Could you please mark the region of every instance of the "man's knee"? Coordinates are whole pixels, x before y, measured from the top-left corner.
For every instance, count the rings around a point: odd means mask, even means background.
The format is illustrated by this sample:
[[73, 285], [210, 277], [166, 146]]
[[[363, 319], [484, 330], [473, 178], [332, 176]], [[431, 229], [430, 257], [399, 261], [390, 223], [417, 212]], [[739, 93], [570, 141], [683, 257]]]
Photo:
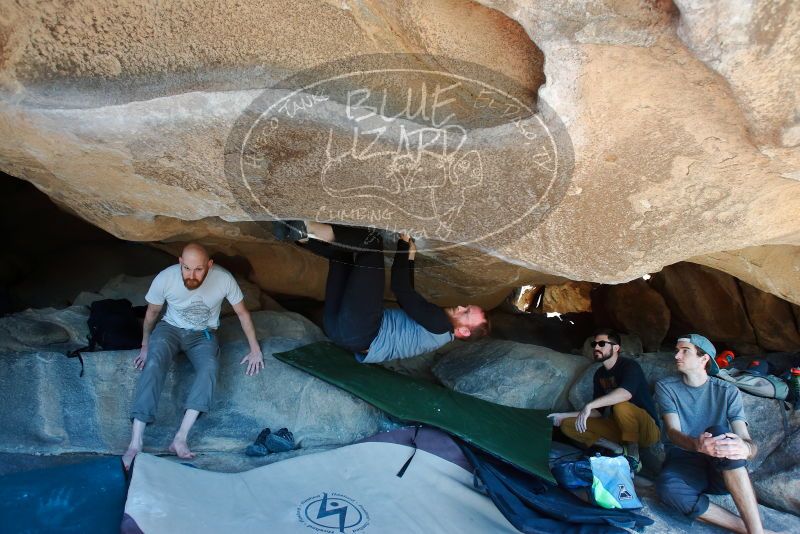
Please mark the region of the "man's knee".
[[714, 425], [707, 428], [706, 431], [715, 437], [730, 432], [730, 430], [727, 426], [721, 425]]
[[625, 402], [619, 403], [611, 406], [612, 413], [615, 419], [624, 419], [636, 417], [638, 410], [641, 410], [637, 406], [630, 402]]
[[145, 364], [144, 371], [149, 367], [165, 368], [169, 363], [179, 350], [164, 337], [153, 339], [148, 342], [147, 358]]
[[667, 506], [693, 519], [703, 514], [708, 508], [709, 503], [708, 497], [690, 485], [683, 479], [679, 473], [672, 472], [665, 465], [664, 469], [656, 480], [656, 489], [660, 500]]
[[[721, 471], [729, 471], [741, 468], [745, 468], [747, 465], [747, 460], [741, 459], [719, 458], [715, 460], [714, 464], [717, 469]], [[714, 425], [706, 429], [706, 431], [715, 437], [730, 432], [729, 426], [721, 425]]]
[[[215, 373], [218, 367], [218, 360], [220, 349], [216, 337], [209, 340], [202, 337], [199, 340], [195, 337], [185, 348], [185, 354], [198, 374]], [[202, 336], [199, 332], [193, 336]]]
[[647, 411], [630, 402], [623, 402], [612, 406], [612, 418], [616, 423], [620, 430], [621, 437], [622, 441], [637, 442], [643, 446], [651, 446], [659, 440], [660, 436], [660, 431], [657, 424]]
[[148, 355], [137, 382], [137, 387], [142, 388], [159, 387], [165, 378], [174, 353], [166, 346], [162, 347], [155, 347], [154, 350], [148, 350]]
[[630, 402], [623, 402], [611, 406], [612, 413], [611, 417], [617, 424], [623, 434], [633, 432], [638, 435], [639, 423], [642, 414], [642, 410]]
[[219, 366], [218, 360], [215, 357], [204, 360], [196, 365], [195, 368], [196, 375], [199, 377], [216, 378]]
[[171, 353], [161, 352], [163, 353], [156, 352], [154, 353], [149, 353], [141, 372], [140, 381], [142, 376], [155, 376], [163, 374], [166, 374], [167, 369], [172, 357]]

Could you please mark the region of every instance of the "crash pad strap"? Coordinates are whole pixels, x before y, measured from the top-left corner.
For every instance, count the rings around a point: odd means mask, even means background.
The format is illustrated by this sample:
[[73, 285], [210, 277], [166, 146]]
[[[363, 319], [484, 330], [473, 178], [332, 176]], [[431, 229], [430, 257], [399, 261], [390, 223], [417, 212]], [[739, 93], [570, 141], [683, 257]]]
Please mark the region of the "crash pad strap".
[[548, 458], [552, 429], [546, 410], [524, 409], [504, 406], [451, 390], [433, 383], [399, 374], [379, 366], [358, 363], [353, 354], [329, 342], [320, 342], [273, 355], [278, 359], [343, 389], [401, 420], [426, 424], [440, 428], [493, 455], [546, 480], [555, 482], [548, 467]]

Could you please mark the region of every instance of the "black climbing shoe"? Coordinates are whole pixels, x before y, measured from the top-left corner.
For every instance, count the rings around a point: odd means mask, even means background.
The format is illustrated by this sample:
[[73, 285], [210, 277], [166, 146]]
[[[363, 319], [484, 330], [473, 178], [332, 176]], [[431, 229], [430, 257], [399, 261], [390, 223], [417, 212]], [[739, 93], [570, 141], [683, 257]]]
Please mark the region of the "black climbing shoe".
[[266, 445], [268, 438], [271, 434], [270, 428], [264, 428], [259, 434], [254, 443], [250, 445], [246, 448], [245, 453], [248, 456], [257, 457], [266, 456], [269, 451]]
[[629, 454], [627, 445], [623, 445], [623, 454], [625, 458], [628, 462], [630, 467], [632, 476], [633, 476], [641, 472], [642, 466], [641, 460], [639, 458]]
[[630, 467], [632, 477], [641, 472], [642, 466], [640, 459], [628, 455], [624, 456], [628, 463]]
[[286, 452], [292, 450], [295, 446], [293, 435], [287, 428], [282, 428], [274, 433], [269, 434], [266, 439], [266, 447], [271, 453]]
[[308, 235], [305, 223], [299, 220], [294, 220], [290, 221], [274, 221], [272, 224], [272, 229], [274, 237], [279, 241], [287, 241], [296, 242], [308, 238]]

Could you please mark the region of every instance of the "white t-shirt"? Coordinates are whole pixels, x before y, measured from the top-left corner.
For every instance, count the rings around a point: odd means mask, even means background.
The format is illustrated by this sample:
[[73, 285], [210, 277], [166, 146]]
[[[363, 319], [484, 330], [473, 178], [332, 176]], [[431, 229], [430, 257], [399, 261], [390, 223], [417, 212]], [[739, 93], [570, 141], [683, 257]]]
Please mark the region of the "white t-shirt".
[[163, 305], [166, 300], [167, 308], [163, 320], [176, 327], [193, 330], [216, 329], [219, 325], [219, 316], [223, 299], [227, 298], [231, 305], [239, 304], [244, 297], [236, 281], [229, 271], [217, 265], [212, 266], [202, 284], [196, 289], [190, 290], [185, 287], [182, 277], [180, 264], [176, 264], [160, 272], [153, 281], [145, 297], [147, 302], [156, 305]]

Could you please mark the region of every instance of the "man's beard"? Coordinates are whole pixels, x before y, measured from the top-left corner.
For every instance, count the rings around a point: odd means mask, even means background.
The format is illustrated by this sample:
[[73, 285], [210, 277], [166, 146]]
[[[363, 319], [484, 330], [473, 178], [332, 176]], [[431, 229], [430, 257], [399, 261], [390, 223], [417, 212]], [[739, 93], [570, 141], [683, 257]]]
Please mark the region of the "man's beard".
[[184, 284], [187, 289], [192, 290], [197, 289], [203, 282], [205, 278], [204, 276], [203, 278], [198, 281], [199, 280], [193, 279], [183, 279]]
[[602, 353], [597, 353], [593, 354], [595, 362], [603, 362], [611, 358], [612, 354], [605, 355]]

